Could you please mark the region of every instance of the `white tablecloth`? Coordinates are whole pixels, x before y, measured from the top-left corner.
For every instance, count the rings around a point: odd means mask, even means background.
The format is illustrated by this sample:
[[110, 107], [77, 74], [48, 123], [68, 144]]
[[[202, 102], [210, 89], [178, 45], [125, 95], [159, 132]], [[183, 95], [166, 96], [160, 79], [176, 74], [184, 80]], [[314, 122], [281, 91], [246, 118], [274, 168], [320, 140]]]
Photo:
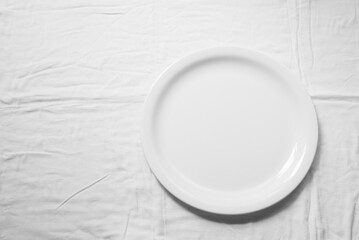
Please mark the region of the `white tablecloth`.
[[[208, 239], [359, 239], [359, 0], [287, 0], [225, 0], [221, 1], [207, 0], [190, 1], [136, 0], [127, 1], [103, 0], [56, 1], [42, 0], [1, 0], [0, 5], [0, 240], [65, 239], [155, 239], [159, 240]], [[173, 199], [158, 183], [146, 163], [140, 143], [140, 123], [144, 100], [149, 88], [161, 71], [178, 58], [197, 50], [216, 46], [237, 46], [253, 48], [265, 52], [287, 66], [300, 76], [316, 106], [320, 127], [319, 147], [313, 166], [305, 179], [295, 192], [278, 205], [254, 215], [229, 217], [201, 213]]]

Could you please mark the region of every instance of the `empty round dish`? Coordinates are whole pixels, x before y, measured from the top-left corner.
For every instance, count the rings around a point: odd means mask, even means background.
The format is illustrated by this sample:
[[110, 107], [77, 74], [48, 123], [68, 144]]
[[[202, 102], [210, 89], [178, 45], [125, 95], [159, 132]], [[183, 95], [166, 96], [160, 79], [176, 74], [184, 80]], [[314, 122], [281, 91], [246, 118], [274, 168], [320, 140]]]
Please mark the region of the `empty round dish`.
[[316, 114], [310, 98], [299, 79], [283, 66], [261, 53], [247, 49], [235, 48], [212, 48], [195, 53], [180, 60], [168, 68], [153, 85], [145, 103], [142, 131], [142, 143], [145, 155], [150, 167], [161, 184], [175, 196], [184, 202], [202, 210], [222, 214], [244, 214], [265, 208], [277, 202], [286, 196], [301, 182], [311, 165], [317, 146], [318, 130]]

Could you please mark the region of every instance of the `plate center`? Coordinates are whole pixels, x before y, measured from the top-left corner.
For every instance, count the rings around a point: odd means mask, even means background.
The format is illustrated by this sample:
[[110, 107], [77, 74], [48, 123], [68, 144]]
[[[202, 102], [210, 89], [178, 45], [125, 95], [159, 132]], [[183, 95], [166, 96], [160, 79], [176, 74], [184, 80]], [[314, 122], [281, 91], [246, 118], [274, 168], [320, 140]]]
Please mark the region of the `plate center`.
[[257, 63], [238, 58], [219, 57], [199, 62], [184, 69], [171, 81], [159, 99], [159, 107], [154, 115], [156, 143], [162, 161], [169, 162], [181, 176], [194, 183], [204, 187], [222, 191], [245, 190], [261, 185], [277, 176], [289, 158], [295, 145], [295, 113], [293, 112], [295, 100], [286, 84], [286, 80], [265, 67]]

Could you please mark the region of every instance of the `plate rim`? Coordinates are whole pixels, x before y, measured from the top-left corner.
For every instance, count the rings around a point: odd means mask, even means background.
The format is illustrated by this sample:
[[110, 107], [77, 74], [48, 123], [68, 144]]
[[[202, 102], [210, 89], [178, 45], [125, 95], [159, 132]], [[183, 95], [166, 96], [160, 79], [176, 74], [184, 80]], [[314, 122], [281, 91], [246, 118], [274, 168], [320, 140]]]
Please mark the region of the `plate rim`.
[[[298, 187], [309, 171], [313, 162], [317, 151], [319, 130], [317, 114], [312, 100], [305, 88], [299, 77], [283, 64], [264, 53], [260, 51], [249, 48], [237, 47], [225, 47], [221, 46], [201, 49], [186, 55], [175, 61], [163, 70], [151, 86], [146, 97], [143, 107], [142, 123], [141, 128], [141, 144], [146, 161], [156, 178], [162, 186], [174, 196], [184, 203], [203, 211], [219, 214], [231, 215], [246, 214], [261, 210], [271, 206], [281, 201]], [[201, 60], [205, 59], [207, 55], [220, 54], [230, 53], [244, 58], [248, 57], [258, 59], [271, 67], [274, 67], [290, 78], [288, 81], [296, 81], [302, 97], [308, 99], [310, 104], [306, 104], [312, 113], [311, 127], [315, 130], [311, 132], [312, 146], [306, 151], [304, 161], [300, 164], [301, 170], [296, 172], [296, 176], [291, 178], [290, 183], [288, 183], [277, 192], [274, 197], [265, 199], [258, 204], [253, 204], [252, 206], [244, 208], [240, 206], [230, 208], [223, 206], [211, 205], [189, 195], [186, 191], [175, 184], [162, 172], [161, 167], [153, 160], [155, 150], [150, 146], [151, 137], [149, 133], [151, 128], [149, 118], [152, 112], [155, 111], [155, 107], [148, 102], [154, 92], [154, 89], [158, 86], [161, 81], [171, 81], [167, 79], [163, 79], [166, 74], [176, 69], [181, 69], [187, 62], [197, 58]]]

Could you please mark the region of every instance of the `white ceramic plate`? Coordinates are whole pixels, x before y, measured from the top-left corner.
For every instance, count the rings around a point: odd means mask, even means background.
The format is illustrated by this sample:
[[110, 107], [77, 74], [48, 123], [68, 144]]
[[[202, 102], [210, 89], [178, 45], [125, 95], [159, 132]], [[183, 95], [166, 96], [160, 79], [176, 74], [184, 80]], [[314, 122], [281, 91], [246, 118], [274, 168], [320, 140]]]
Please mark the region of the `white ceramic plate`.
[[206, 211], [222, 214], [243, 214], [263, 209], [277, 202], [286, 196], [301, 182], [311, 165], [317, 147], [318, 129], [315, 111], [310, 98], [298, 78], [283, 66], [264, 55], [255, 51], [237, 48], [215, 48], [198, 52], [184, 58], [171, 66], [161, 75], [152, 88], [145, 102], [142, 136], [142, 142], [146, 158], [153, 172], [166, 189], [185, 203]]

